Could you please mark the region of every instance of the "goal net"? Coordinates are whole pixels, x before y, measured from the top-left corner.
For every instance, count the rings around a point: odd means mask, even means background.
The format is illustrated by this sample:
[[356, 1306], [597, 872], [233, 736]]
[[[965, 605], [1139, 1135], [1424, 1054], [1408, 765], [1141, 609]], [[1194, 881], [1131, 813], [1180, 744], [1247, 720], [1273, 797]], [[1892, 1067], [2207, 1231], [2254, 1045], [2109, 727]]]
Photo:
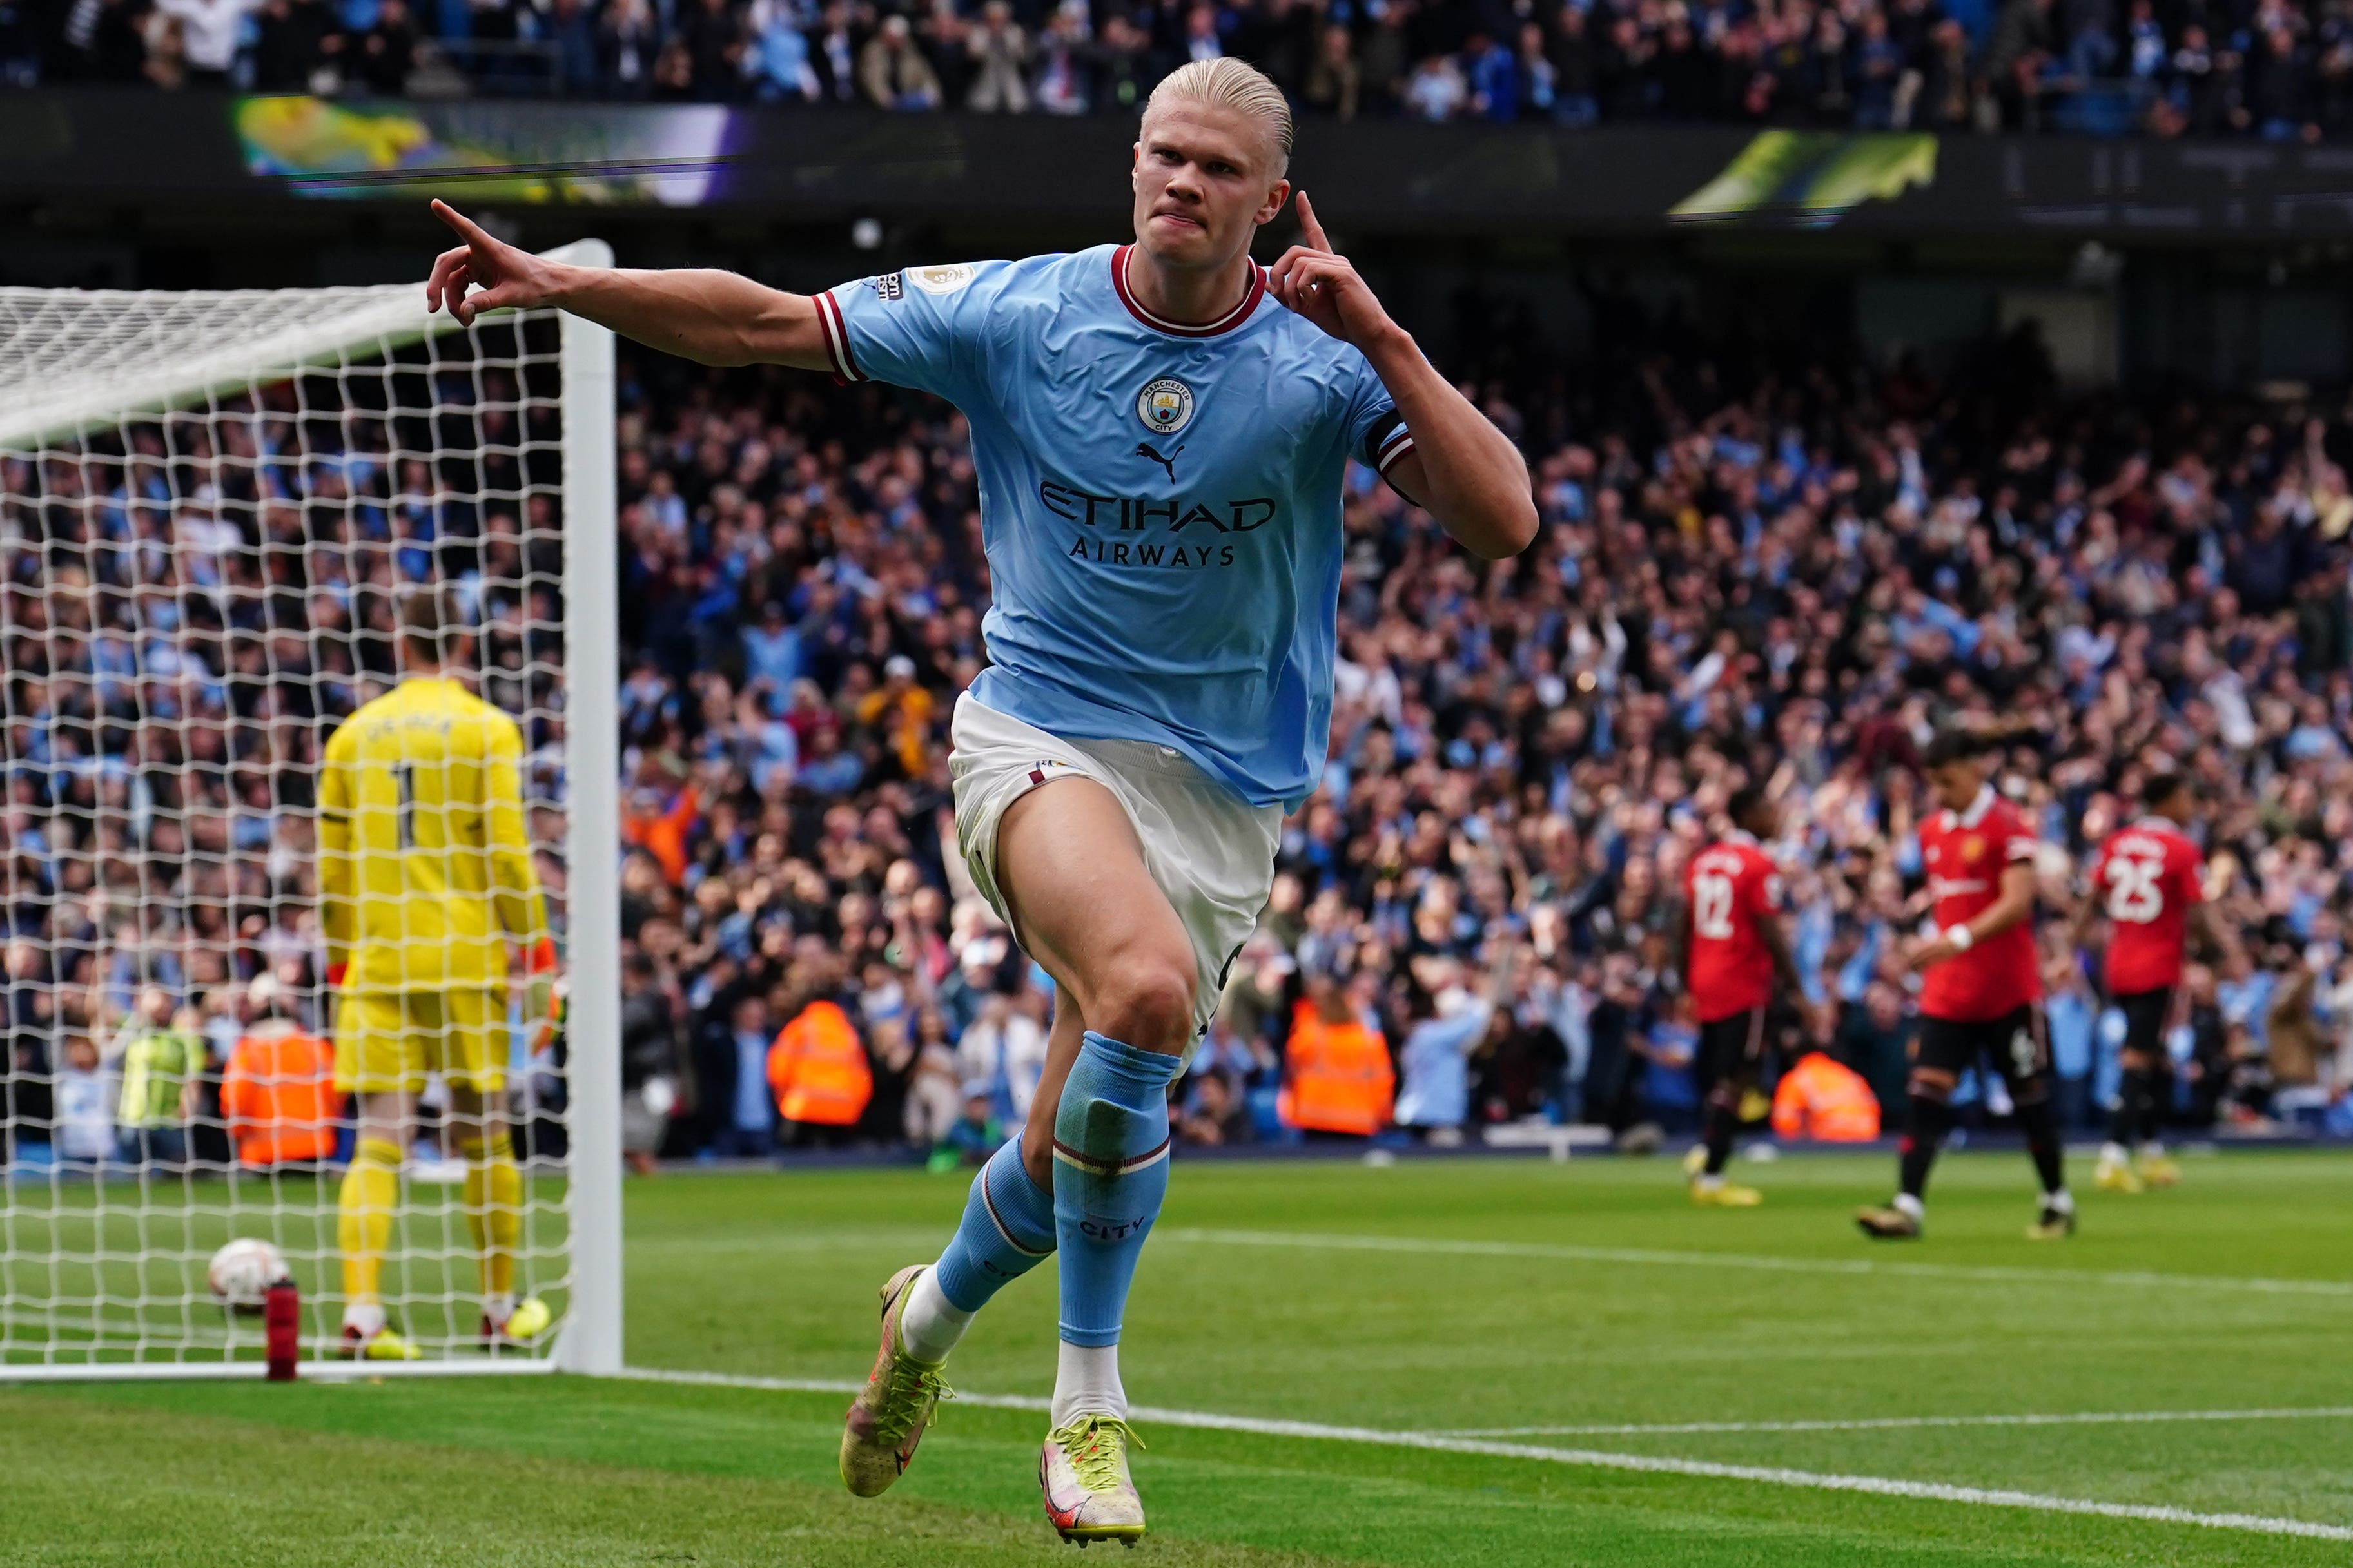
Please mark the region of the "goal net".
[[[322, 760], [340, 723], [402, 681], [402, 606], [426, 589], [461, 623], [450, 675], [518, 727], [522, 854], [486, 853], [481, 771], [437, 761], [426, 785], [380, 751], [354, 772], [393, 764], [401, 787], [398, 852], [370, 866], [364, 841], [343, 862], [413, 939], [439, 989], [395, 997], [365, 1071], [425, 1072], [407, 1125], [377, 1292], [389, 1321], [423, 1357], [365, 1370], [608, 1369], [618, 1363], [617, 1115], [612, 1032], [617, 921], [613, 876], [611, 336], [556, 311], [492, 313], [470, 329], [425, 313], [420, 285], [272, 291], [150, 292], [0, 289], [0, 1377], [259, 1373], [264, 1321], [217, 1292], [207, 1269], [226, 1242], [255, 1237], [274, 1247], [301, 1291], [303, 1356], [323, 1363], [338, 1352], [347, 1292], [337, 1203], [356, 1144], [358, 1101], [336, 1087], [337, 1021], [363, 1000], [329, 984], [322, 847]], [[527, 1026], [522, 953], [499, 982], [500, 918], [470, 947], [414, 913], [420, 879], [464, 888], [488, 866], [511, 883], [527, 860], [569, 988], [567, 1028], [553, 1037]], [[485, 1251], [512, 1257], [512, 1289], [551, 1308], [554, 1327], [522, 1345], [484, 1340]], [[472, 1096], [511, 1146], [516, 1179], [469, 1178]], [[559, 254], [607, 266], [610, 251], [591, 240]]]

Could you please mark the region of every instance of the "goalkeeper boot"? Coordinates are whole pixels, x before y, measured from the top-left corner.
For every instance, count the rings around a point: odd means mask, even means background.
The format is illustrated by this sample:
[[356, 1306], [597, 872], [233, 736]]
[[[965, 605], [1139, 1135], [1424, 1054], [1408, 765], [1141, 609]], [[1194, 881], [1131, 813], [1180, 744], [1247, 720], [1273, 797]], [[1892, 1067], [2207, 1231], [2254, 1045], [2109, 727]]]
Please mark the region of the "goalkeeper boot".
[[1892, 1204], [1886, 1206], [1866, 1207], [1856, 1212], [1855, 1222], [1863, 1234], [1874, 1239], [1888, 1240], [1918, 1239], [1924, 1231], [1919, 1217], [1904, 1208]]
[[346, 1324], [343, 1331], [339, 1353], [343, 1359], [375, 1362], [405, 1362], [424, 1360], [424, 1352], [390, 1327], [381, 1327], [372, 1333], [364, 1333], [357, 1327]]
[[1039, 1477], [1046, 1515], [1064, 1541], [1084, 1545], [1092, 1542], [1116, 1540], [1131, 1546], [1145, 1533], [1144, 1511], [1129, 1469], [1126, 1446], [1145, 1447], [1123, 1418], [1085, 1413], [1050, 1433], [1041, 1447]]
[[1732, 1208], [1757, 1207], [1764, 1201], [1761, 1193], [1757, 1189], [1726, 1182], [1720, 1176], [1710, 1178], [1704, 1175], [1692, 1182], [1689, 1191], [1691, 1202], [1696, 1206], [1717, 1206]]
[[2148, 1188], [2168, 1188], [2179, 1184], [2181, 1173], [2175, 1163], [2160, 1150], [2145, 1153], [2138, 1162], [2136, 1173], [2142, 1184]]
[[2143, 1193], [2146, 1184], [2142, 1176], [2135, 1172], [2120, 1147], [2102, 1151], [2094, 1170], [2094, 1186], [2098, 1191], [2128, 1194]]
[[553, 1323], [552, 1310], [538, 1297], [527, 1297], [499, 1310], [496, 1304], [487, 1306], [481, 1319], [480, 1338], [492, 1350], [527, 1348], [546, 1332]]
[[848, 1489], [856, 1496], [873, 1497], [887, 1489], [908, 1468], [924, 1432], [935, 1418], [938, 1401], [954, 1396], [939, 1376], [941, 1363], [918, 1362], [905, 1351], [900, 1324], [911, 1288], [928, 1265], [913, 1265], [897, 1271], [881, 1288], [881, 1344], [869, 1380], [847, 1411], [839, 1457], [840, 1474]]

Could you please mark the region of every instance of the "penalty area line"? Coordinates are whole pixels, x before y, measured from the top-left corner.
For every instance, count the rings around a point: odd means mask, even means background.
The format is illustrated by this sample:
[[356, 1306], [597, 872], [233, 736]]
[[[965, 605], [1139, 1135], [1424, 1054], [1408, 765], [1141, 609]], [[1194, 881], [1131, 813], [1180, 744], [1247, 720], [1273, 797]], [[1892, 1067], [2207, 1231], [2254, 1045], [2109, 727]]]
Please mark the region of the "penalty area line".
[[[2236, 1512], [2206, 1513], [2169, 1506], [2122, 1503], [1890, 1478], [1831, 1473], [1508, 1442], [1482, 1437], [1328, 1425], [1134, 1405], [1129, 1415], [1140, 1423], [1298, 1439], [1319, 1440], [1506, 1458], [1590, 1468], [1738, 1481], [1802, 1489], [1834, 1491], [2337, 1542], [2353, 1542], [2353, 1527]], [[849, 1381], [776, 1378], [651, 1368], [628, 1368], [613, 1376], [632, 1381], [799, 1393], [857, 1394], [865, 1384]], [[1045, 1397], [957, 1394], [955, 1404], [1042, 1413], [1051, 1407]]]
[[2353, 1298], [2353, 1281], [2190, 1275], [2156, 1272], [1952, 1265], [1873, 1258], [1821, 1258], [1389, 1236], [1155, 1226], [1155, 1239], [1202, 1245], [1615, 1263], [1641, 1266], [1693, 1267], [1853, 1276], [2112, 1287], [2196, 1289], [2257, 1293]]

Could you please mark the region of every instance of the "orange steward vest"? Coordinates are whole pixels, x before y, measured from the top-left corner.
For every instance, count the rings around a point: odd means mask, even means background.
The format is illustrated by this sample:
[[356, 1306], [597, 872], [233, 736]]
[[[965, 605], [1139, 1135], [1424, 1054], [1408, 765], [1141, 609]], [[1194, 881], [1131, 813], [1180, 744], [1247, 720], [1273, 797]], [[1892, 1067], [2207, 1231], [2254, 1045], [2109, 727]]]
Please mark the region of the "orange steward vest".
[[1806, 1138], [1827, 1142], [1870, 1142], [1881, 1134], [1881, 1111], [1877, 1101], [1862, 1077], [1818, 1050], [1806, 1055], [1780, 1079], [1774, 1096], [1770, 1122], [1778, 1138]]
[[252, 1169], [328, 1159], [335, 1152], [338, 1098], [332, 1085], [332, 1053], [327, 1045], [283, 1022], [266, 1022], [237, 1041], [221, 1084], [221, 1109], [242, 1164]]
[[1396, 1077], [1383, 1035], [1354, 1019], [1333, 1024], [1319, 1017], [1312, 1005], [1303, 1002], [1296, 1008], [1286, 1054], [1291, 1081], [1281, 1096], [1278, 1108], [1283, 1122], [1296, 1129], [1368, 1136], [1389, 1124]]
[[783, 1121], [847, 1127], [859, 1121], [871, 1095], [872, 1079], [867, 1054], [846, 1012], [833, 1001], [817, 1001], [808, 1005], [779, 1032], [768, 1056], [767, 1075]]

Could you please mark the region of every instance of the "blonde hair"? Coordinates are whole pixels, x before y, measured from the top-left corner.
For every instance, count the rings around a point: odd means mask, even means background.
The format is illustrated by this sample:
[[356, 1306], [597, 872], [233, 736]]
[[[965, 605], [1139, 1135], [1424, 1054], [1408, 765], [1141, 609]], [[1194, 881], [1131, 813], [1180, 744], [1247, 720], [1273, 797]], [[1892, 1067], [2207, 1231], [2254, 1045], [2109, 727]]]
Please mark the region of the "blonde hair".
[[1282, 93], [1269, 78], [1246, 61], [1228, 56], [1187, 62], [1161, 80], [1145, 104], [1145, 118], [1163, 103], [1186, 100], [1232, 108], [1261, 122], [1274, 145], [1278, 174], [1285, 167], [1293, 145], [1293, 126], [1290, 107]]

